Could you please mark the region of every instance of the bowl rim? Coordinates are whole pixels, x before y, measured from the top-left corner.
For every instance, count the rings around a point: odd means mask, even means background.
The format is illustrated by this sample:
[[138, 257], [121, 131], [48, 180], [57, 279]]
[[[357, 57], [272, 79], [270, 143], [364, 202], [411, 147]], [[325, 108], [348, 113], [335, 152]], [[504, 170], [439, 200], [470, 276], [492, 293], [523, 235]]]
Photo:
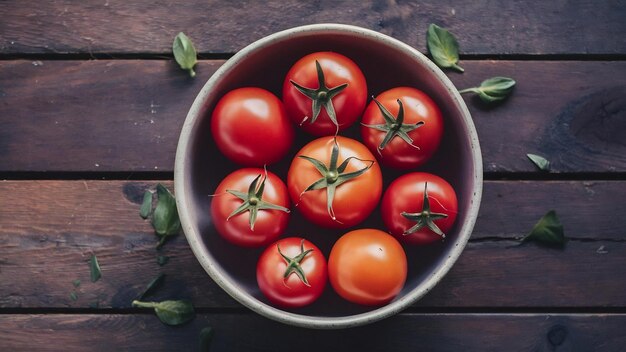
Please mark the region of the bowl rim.
[[[457, 260], [467, 243], [474, 227], [481, 201], [483, 181], [482, 168], [482, 157], [477, 133], [469, 111], [464, 101], [451, 81], [437, 66], [418, 50], [394, 38], [372, 30], [351, 25], [331, 23], [320, 23], [295, 27], [271, 34], [252, 43], [239, 51], [222, 65], [205, 84], [196, 97], [186, 117], [180, 135], [176, 153], [174, 173], [174, 182], [177, 206], [182, 227], [193, 253], [204, 269], [215, 282], [235, 300], [263, 316], [287, 324], [307, 328], [328, 329], [354, 327], [377, 321], [398, 313], [418, 300], [434, 287], [447, 273]], [[406, 55], [420, 62], [442, 82], [462, 116], [462, 120], [469, 134], [473, 173], [470, 187], [473, 191], [467, 211], [467, 220], [459, 230], [459, 235], [455, 240], [455, 245], [448, 251], [448, 257], [435, 267], [435, 272], [402, 297], [393, 301], [386, 305], [366, 312], [352, 315], [334, 317], [314, 316], [295, 313], [276, 308], [260, 301], [240, 288], [225, 275], [221, 273], [219, 266], [206, 248], [201, 239], [202, 235], [195, 231], [187, 210], [190, 204], [186, 194], [188, 185], [185, 181], [184, 172], [187, 166], [187, 152], [190, 146], [190, 136], [203, 110], [204, 104], [212, 89], [220, 80], [234, 69], [238, 63], [254, 52], [293, 36], [312, 33], [331, 34], [333, 33], [351, 34], [394, 47]]]

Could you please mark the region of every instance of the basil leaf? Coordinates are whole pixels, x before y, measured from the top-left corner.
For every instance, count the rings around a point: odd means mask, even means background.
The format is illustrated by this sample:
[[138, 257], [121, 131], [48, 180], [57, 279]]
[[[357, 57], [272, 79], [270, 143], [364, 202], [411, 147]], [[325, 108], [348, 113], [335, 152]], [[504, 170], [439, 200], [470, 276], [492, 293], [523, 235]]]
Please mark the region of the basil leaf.
[[131, 303], [134, 307], [147, 308], [154, 308], [157, 317], [165, 324], [174, 326], [183, 324], [193, 319], [195, 315], [195, 312], [193, 306], [189, 300], [171, 300], [160, 302], [143, 302], [135, 300]]
[[201, 331], [199, 337], [199, 350], [202, 352], [207, 352], [210, 350], [210, 346], [213, 338], [214, 332], [214, 330], [210, 327], [204, 327]]
[[152, 202], [153, 196], [152, 192], [148, 191], [146, 191], [143, 197], [143, 201], [140, 210], [140, 215], [143, 219], [147, 219], [151, 213], [152, 211]]
[[80, 286], [81, 282], [82, 281], [78, 279], [73, 281], [73, 285], [76, 289], [77, 288]]
[[526, 154], [527, 156], [540, 170], [545, 171], [549, 171], [550, 167], [550, 163], [548, 160], [541, 156], [533, 154]]
[[180, 230], [181, 226], [176, 206], [176, 201], [172, 194], [162, 184], [157, 184], [156, 188], [157, 190], [157, 205], [153, 213], [152, 220], [152, 224], [160, 240], [157, 247], [160, 247], [166, 240], [170, 236], [176, 235]]
[[77, 294], [75, 293], [77, 292], [71, 292], [70, 295], [69, 295], [72, 301], [76, 301], [78, 298]]
[[445, 68], [452, 68], [460, 72], [464, 72], [464, 69], [457, 65], [459, 58], [459, 46], [457, 40], [449, 31], [434, 24], [431, 24], [428, 29], [427, 34], [427, 45], [434, 62], [440, 67]]
[[545, 245], [563, 247], [567, 241], [564, 234], [563, 226], [560, 222], [554, 210], [551, 210], [543, 216], [535, 225], [529, 234], [522, 238], [522, 242], [531, 241], [535, 241]]
[[90, 277], [92, 282], [94, 282], [98, 281], [101, 277], [101, 270], [96, 256], [92, 255], [90, 259]]
[[181, 31], [175, 38], [173, 42], [172, 50], [176, 61], [182, 69], [189, 71], [191, 77], [194, 77], [196, 74], [193, 68], [197, 62], [197, 54], [193, 44], [191, 40]]
[[478, 94], [479, 98], [485, 102], [490, 103], [503, 100], [507, 98], [513, 90], [516, 83], [513, 79], [506, 77], [493, 77], [483, 81], [479, 87], [475, 87], [464, 89], [458, 92], [462, 94], [472, 92]]
[[159, 275], [150, 281], [143, 292], [139, 295], [137, 299], [140, 300], [144, 298], [146, 296], [151, 293], [162, 284], [163, 280], [164, 280], [165, 274], [161, 273]]
[[170, 257], [168, 256], [158, 256], [157, 258], [157, 262], [159, 266], [164, 266], [169, 261]]

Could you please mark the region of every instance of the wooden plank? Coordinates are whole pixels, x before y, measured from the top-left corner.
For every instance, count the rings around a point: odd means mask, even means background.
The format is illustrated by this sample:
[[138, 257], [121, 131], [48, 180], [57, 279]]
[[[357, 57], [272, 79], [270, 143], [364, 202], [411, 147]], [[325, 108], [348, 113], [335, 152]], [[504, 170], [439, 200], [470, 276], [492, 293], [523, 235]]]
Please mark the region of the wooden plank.
[[305, 24], [334, 22], [361, 26], [390, 35], [421, 49], [425, 49], [425, 34], [428, 24], [435, 23], [447, 27], [458, 36], [463, 54], [622, 54], [626, 52], [626, 42], [622, 38], [626, 25], [623, 20], [626, 14], [626, 8], [621, 1], [603, 1], [549, 2], [536, 0], [521, 2], [500, 1], [487, 3], [478, 2], [460, 4], [451, 0], [395, 3], [377, 0], [354, 2], [325, 1], [312, 3], [278, 0], [240, 4], [221, 1], [187, 1], [183, 3], [144, 0], [128, 2], [90, 0], [78, 2], [63, 0], [25, 3], [21, 1], [3, 1], [0, 5], [0, 52], [5, 53], [113, 53], [170, 53], [172, 40], [178, 31], [186, 31], [202, 53], [226, 53], [235, 52], [257, 39], [281, 30]]
[[164, 326], [154, 316], [146, 315], [84, 314], [18, 315], [8, 314], [0, 315], [0, 345], [11, 351], [55, 351], [62, 345], [64, 351], [147, 351], [198, 350], [199, 332], [206, 325], [215, 329], [210, 351], [292, 351], [296, 346], [298, 351], [353, 351], [357, 350], [372, 351], [500, 351], [504, 350], [519, 351], [619, 351], [626, 343], [626, 338], [623, 332], [626, 316], [622, 314], [597, 315], [593, 314], [401, 314], [373, 324], [344, 330], [315, 330], [296, 328], [274, 322], [253, 314], [201, 313], [190, 324], [175, 328]]
[[[150, 280], [161, 272], [166, 274], [165, 283], [155, 296], [159, 299], [172, 298], [191, 298], [200, 307], [240, 307], [209, 278], [193, 255], [184, 237], [180, 236], [167, 243], [161, 251], [155, 251], [156, 239], [149, 224], [138, 217], [138, 210], [143, 190], [156, 182], [92, 181], [0, 181], [3, 209], [0, 215], [0, 282], [11, 282], [11, 285], [0, 285], [0, 307], [102, 307], [125, 308], [139, 294]], [[581, 181], [520, 182], [488, 181], [485, 185], [485, 195], [473, 238], [461, 257], [443, 281], [416, 306], [456, 307], [626, 307], [626, 277], [613, 274], [626, 261], [626, 218], [615, 215], [624, 213], [624, 181], [585, 182]], [[531, 244], [516, 246], [514, 238], [525, 234], [552, 205], [556, 208], [564, 225], [567, 236], [574, 238], [563, 250], [544, 248]], [[102, 279], [94, 284], [89, 281], [88, 260], [92, 253], [97, 255], [102, 269]], [[239, 254], [253, 266], [258, 251], [242, 250]], [[167, 265], [160, 267], [155, 260], [159, 254], [172, 257]], [[76, 279], [82, 280], [79, 289], [71, 284]], [[76, 302], [69, 297], [73, 291], [78, 295]]]
[[[0, 171], [172, 171], [179, 132], [188, 110], [201, 87], [223, 61], [203, 61], [199, 66], [197, 79], [191, 79], [171, 61], [104, 60], [100, 61], [6, 61], [0, 63]], [[626, 68], [626, 62], [525, 61], [467, 61], [465, 74], [450, 74], [450, 78], [460, 88], [476, 85], [488, 76], [504, 75], [516, 78], [519, 83], [511, 99], [498, 106], [486, 107], [474, 98], [466, 98], [480, 137], [486, 172], [537, 172], [536, 167], [526, 158], [525, 153], [541, 154], [551, 160], [553, 172], [561, 173], [574, 172], [626, 172]]]

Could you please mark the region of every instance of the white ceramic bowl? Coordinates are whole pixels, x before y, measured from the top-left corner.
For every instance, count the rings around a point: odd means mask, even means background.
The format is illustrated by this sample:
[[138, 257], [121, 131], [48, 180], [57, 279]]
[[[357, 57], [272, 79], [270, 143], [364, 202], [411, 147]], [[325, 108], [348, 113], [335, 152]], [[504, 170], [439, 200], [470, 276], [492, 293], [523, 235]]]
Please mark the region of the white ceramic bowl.
[[[449, 270], [460, 255], [470, 236], [478, 213], [482, 190], [482, 161], [478, 139], [470, 114], [457, 90], [444, 73], [422, 54], [413, 48], [395, 39], [373, 31], [357, 27], [337, 24], [318, 24], [294, 28], [273, 34], [250, 44], [227, 61], [207, 82], [196, 98], [187, 116], [180, 137], [175, 162], [175, 190], [180, 217], [185, 235], [196, 257], [212, 279], [236, 300], [259, 314], [287, 324], [312, 328], [340, 328], [360, 325], [379, 320], [399, 312], [414, 303], [434, 287]], [[211, 112], [219, 98], [232, 89], [245, 86], [256, 86], [270, 90], [280, 97], [283, 79], [290, 66], [301, 57], [314, 51], [334, 51], [350, 57], [363, 71], [367, 80], [369, 95], [376, 95], [395, 86], [410, 86], [425, 91], [441, 108], [445, 122], [445, 131], [440, 149], [420, 171], [432, 172], [444, 178], [455, 188], [459, 202], [459, 213], [454, 227], [443, 242], [424, 247], [405, 247], [409, 263], [409, 271], [405, 287], [393, 301], [383, 307], [362, 307], [343, 300], [328, 286], [321, 298], [310, 306], [294, 310], [284, 310], [273, 307], [265, 299], [256, 285], [255, 266], [262, 249], [247, 249], [234, 246], [224, 241], [215, 231], [209, 215], [210, 195], [224, 177], [239, 167], [221, 155], [212, 141], [209, 128]], [[334, 242], [344, 231], [321, 229], [309, 224], [294, 210], [286, 236], [305, 236], [320, 247], [327, 258]], [[285, 161], [269, 167], [284, 179], [291, 159], [300, 147], [314, 137], [299, 133], [294, 146]], [[378, 208], [359, 228], [372, 227], [384, 229]], [[386, 186], [400, 174], [383, 168]], [[341, 134], [358, 138], [358, 125]]]

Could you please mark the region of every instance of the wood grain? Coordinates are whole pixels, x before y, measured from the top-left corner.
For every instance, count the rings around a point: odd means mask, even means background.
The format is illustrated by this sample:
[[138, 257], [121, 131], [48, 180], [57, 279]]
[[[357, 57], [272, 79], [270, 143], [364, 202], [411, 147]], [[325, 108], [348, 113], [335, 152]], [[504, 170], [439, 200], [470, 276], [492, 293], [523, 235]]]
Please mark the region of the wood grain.
[[284, 29], [306, 24], [330, 22], [357, 25], [390, 35], [425, 51], [425, 33], [429, 24], [434, 23], [448, 28], [457, 35], [463, 54], [623, 54], [626, 50], [626, 43], [622, 38], [626, 25], [623, 20], [626, 14], [626, 6], [620, 1], [582, 2], [549, 2], [536, 0], [523, 2], [491, 1], [460, 4], [452, 0], [438, 1], [402, 2], [380, 0], [356, 2], [318, 1], [314, 2], [286, 1], [248, 2], [244, 4], [236, 2], [194, 0], [185, 2], [151, 1], [145, 0], [129, 2], [111, 0], [78, 2], [62, 0], [26, 3], [14, 0], [0, 2], [0, 52], [7, 54], [38, 53], [77, 53], [104, 54], [114, 56], [118, 53], [170, 53], [173, 37], [180, 31], [187, 32], [202, 53], [231, 53], [262, 37]]
[[[101, 307], [126, 308], [152, 278], [163, 272], [166, 276], [164, 284], [154, 298], [191, 298], [200, 307], [240, 307], [211, 280], [197, 262], [183, 235], [168, 242], [161, 251], [155, 250], [156, 238], [149, 223], [139, 218], [138, 210], [143, 190], [156, 182], [90, 181], [0, 181], [3, 206], [0, 222], [0, 282], [11, 282], [11, 285], [0, 285], [0, 308], [41, 308], [45, 307], [72, 308]], [[480, 213], [471, 242], [446, 278], [416, 306], [426, 307], [626, 307], [626, 276], [613, 274], [626, 261], [626, 218], [615, 215], [624, 212], [625, 181], [585, 182], [520, 182], [490, 181], [485, 183], [485, 192]], [[516, 246], [514, 238], [524, 235], [552, 205], [556, 208], [565, 227], [566, 235], [572, 239], [563, 250], [544, 248], [531, 244]], [[102, 269], [102, 280], [90, 283], [88, 260], [92, 253], [97, 255]], [[161, 268], [156, 261], [158, 255], [171, 256], [169, 263]], [[82, 282], [78, 289], [71, 284], [76, 278]], [[78, 299], [74, 302], [70, 297], [71, 292], [76, 292]]]
[[622, 328], [626, 323], [626, 316], [622, 314], [598, 315], [580, 314], [402, 314], [363, 327], [341, 330], [309, 330], [282, 325], [251, 313], [241, 314], [212, 313], [199, 315], [190, 323], [176, 329], [162, 325], [155, 316], [147, 315], [84, 314], [16, 315], [0, 315], [0, 346], [9, 351], [57, 351], [62, 344], [64, 351], [159, 351], [198, 351], [199, 331], [206, 326], [211, 326], [215, 332], [210, 351], [292, 351], [297, 346], [297, 351], [354, 351], [358, 350], [371, 351], [503, 351], [619, 351], [626, 343]]
[[[0, 171], [90, 171], [101, 172], [172, 171], [179, 132], [188, 110], [201, 87], [223, 61], [202, 61], [196, 79], [191, 79], [171, 61], [149, 60], [104, 60], [98, 61], [0, 61]], [[540, 154], [550, 159], [554, 173], [604, 173], [626, 172], [626, 69], [626, 62], [525, 61], [467, 61], [465, 75], [450, 73], [450, 78], [460, 88], [477, 85], [485, 78], [497, 75], [512, 76], [519, 82], [511, 98], [498, 106], [488, 107], [468, 95], [466, 100], [479, 134], [486, 172], [537, 172], [537, 168], [525, 157], [526, 153]]]

